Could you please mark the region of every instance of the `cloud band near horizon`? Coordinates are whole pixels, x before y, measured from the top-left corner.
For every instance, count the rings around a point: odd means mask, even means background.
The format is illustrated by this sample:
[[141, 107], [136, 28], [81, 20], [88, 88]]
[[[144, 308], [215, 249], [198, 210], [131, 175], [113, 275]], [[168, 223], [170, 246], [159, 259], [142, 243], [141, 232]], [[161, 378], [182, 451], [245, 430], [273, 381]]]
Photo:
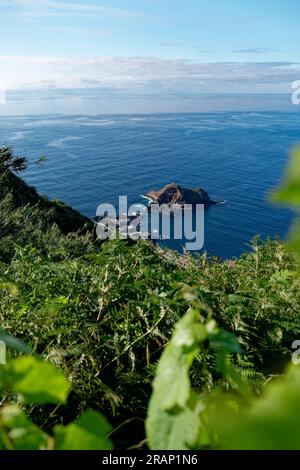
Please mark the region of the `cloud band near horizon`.
[[208, 63], [185, 60], [175, 60], [150, 57], [91, 57], [75, 58], [24, 56], [0, 56], [0, 82], [5, 83], [8, 90], [23, 89], [49, 89], [98, 88], [119, 90], [185, 92], [239, 92], [247, 91], [258, 92], [262, 91], [272, 93], [289, 91], [292, 82], [300, 78], [300, 63], [282, 62], [214, 62]]

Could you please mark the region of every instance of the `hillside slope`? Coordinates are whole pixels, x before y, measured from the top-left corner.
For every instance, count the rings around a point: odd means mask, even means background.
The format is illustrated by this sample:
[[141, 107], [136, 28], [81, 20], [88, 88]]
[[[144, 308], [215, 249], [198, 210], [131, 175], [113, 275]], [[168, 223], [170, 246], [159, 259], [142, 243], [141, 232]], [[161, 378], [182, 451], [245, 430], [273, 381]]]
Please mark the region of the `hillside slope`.
[[[36, 352], [60, 367], [74, 388], [67, 405], [56, 409], [49, 407], [34, 407], [30, 410], [32, 418], [49, 432], [56, 423], [71, 421], [82, 411], [89, 408], [102, 411], [116, 429], [112, 437], [117, 448], [127, 448], [144, 440], [144, 422], [157, 361], [178, 320], [186, 311], [195, 295], [207, 306], [203, 314], [208, 311], [219, 324], [237, 336], [244, 350], [235, 360], [235, 367], [242, 371], [253, 390], [259, 390], [269, 376], [281, 372], [290, 360], [291, 345], [300, 330], [300, 289], [293, 256], [281, 242], [272, 240], [262, 244], [258, 239], [253, 241], [248, 253], [238, 259], [224, 262], [209, 259], [205, 254], [197, 258], [186, 256], [183, 263], [181, 257], [172, 251], [168, 257], [158, 252], [147, 241], [130, 245], [123, 241], [109, 241], [99, 247], [86, 227], [87, 219], [65, 205], [58, 209], [57, 204], [40, 197], [34, 189], [30, 188], [18, 177], [7, 171], [1, 176], [0, 195], [0, 307], [1, 327], [26, 343]], [[216, 357], [211, 353], [207, 359], [208, 368], [204, 376], [199, 363], [195, 362], [191, 374], [193, 385], [204, 391], [221, 380], [216, 364]], [[70, 233], [71, 227], [80, 233]]]

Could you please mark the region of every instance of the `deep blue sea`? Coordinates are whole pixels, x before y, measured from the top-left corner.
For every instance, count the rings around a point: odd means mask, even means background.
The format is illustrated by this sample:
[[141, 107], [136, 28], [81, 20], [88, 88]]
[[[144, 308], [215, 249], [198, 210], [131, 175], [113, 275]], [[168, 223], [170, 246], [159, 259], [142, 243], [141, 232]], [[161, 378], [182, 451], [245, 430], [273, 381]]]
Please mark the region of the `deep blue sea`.
[[[6, 144], [14, 147], [16, 153], [28, 157], [30, 164], [24, 175], [26, 181], [51, 198], [61, 199], [91, 217], [95, 215], [97, 206], [103, 202], [118, 204], [118, 195], [127, 195], [130, 203], [142, 202], [140, 195], [174, 181], [185, 187], [201, 187], [208, 191], [212, 199], [228, 201], [225, 205], [216, 205], [205, 211], [205, 248], [210, 254], [225, 258], [237, 256], [247, 249], [246, 245], [254, 235], [286, 237], [293, 215], [289, 210], [273, 206], [267, 202], [267, 193], [279, 184], [283, 170], [287, 163], [290, 150], [300, 141], [300, 121], [298, 113], [250, 112], [225, 112], [221, 113], [136, 115], [66, 116], [0, 117], [0, 145]], [[46, 156], [46, 163], [41, 167], [33, 163], [41, 156]]]

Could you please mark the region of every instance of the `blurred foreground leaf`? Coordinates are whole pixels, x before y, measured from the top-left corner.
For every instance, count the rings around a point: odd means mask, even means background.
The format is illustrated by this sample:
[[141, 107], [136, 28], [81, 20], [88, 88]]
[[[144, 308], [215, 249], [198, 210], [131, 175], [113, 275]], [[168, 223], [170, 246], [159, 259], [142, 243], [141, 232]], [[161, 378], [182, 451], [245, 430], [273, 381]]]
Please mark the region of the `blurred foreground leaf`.
[[273, 381], [267, 385], [265, 390], [261, 396], [254, 401], [252, 406], [239, 414], [233, 412], [228, 420], [228, 414], [225, 414], [224, 397], [220, 396], [218, 404], [214, 402], [216, 427], [222, 436], [222, 447], [226, 449], [241, 450], [300, 450], [300, 430], [299, 426], [300, 418], [299, 398], [300, 394], [300, 366], [291, 366], [286, 375]]
[[[273, 201], [278, 202], [297, 209], [299, 214], [300, 208], [300, 148], [298, 148], [293, 153], [288, 167], [285, 174], [285, 178], [282, 187], [274, 192], [272, 199]], [[298, 217], [293, 224], [289, 236], [288, 245], [295, 253], [298, 259], [299, 266], [300, 268], [300, 220]]]
[[7, 450], [41, 450], [47, 448], [48, 436], [29, 420], [26, 415], [17, 405], [13, 404], [13, 405], [4, 406], [1, 410], [0, 415], [0, 429], [1, 433], [0, 444], [0, 448]]
[[10, 360], [6, 365], [0, 368], [0, 385], [22, 395], [24, 402], [29, 403], [65, 403], [70, 389], [70, 385], [63, 375], [61, 371], [56, 368], [50, 363], [45, 362], [39, 358], [29, 356]]
[[14, 337], [8, 334], [2, 329], [0, 327], [0, 340], [4, 342], [7, 346], [16, 351], [29, 354], [31, 350], [28, 346], [21, 341]]
[[60, 426], [55, 426], [55, 450], [112, 450], [112, 442], [107, 438], [107, 434], [111, 431], [111, 427], [102, 415], [93, 411], [88, 411], [74, 422], [64, 427]]
[[282, 203], [289, 206], [295, 206], [296, 208], [300, 208], [300, 150], [298, 147], [293, 153], [288, 167], [285, 173], [285, 177], [281, 188], [275, 191], [272, 197], [273, 201], [277, 202]]

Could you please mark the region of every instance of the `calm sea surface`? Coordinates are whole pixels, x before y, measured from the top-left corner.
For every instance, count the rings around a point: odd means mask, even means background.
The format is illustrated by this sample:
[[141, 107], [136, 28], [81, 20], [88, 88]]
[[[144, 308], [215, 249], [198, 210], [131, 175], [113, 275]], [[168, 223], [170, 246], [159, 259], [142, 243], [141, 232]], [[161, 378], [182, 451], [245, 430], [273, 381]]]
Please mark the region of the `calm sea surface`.
[[[140, 195], [174, 181], [186, 187], [203, 187], [213, 199], [226, 200], [226, 204], [212, 207], [205, 212], [205, 249], [211, 254], [225, 258], [239, 255], [247, 248], [245, 244], [255, 235], [285, 237], [293, 216], [290, 211], [270, 205], [267, 201], [267, 193], [279, 183], [291, 149], [300, 141], [300, 120], [298, 114], [288, 113], [256, 113], [232, 112], [230, 113], [134, 115], [104, 116], [66, 116], [0, 117], [0, 145], [5, 144], [13, 146], [16, 153], [27, 156], [31, 164], [24, 175], [27, 182], [49, 197], [61, 199], [89, 216], [95, 215], [97, 206], [103, 202], [118, 204], [118, 195], [127, 195], [130, 203], [142, 202]], [[42, 155], [47, 156], [43, 168], [33, 163]], [[172, 244], [179, 250], [181, 242]]]

